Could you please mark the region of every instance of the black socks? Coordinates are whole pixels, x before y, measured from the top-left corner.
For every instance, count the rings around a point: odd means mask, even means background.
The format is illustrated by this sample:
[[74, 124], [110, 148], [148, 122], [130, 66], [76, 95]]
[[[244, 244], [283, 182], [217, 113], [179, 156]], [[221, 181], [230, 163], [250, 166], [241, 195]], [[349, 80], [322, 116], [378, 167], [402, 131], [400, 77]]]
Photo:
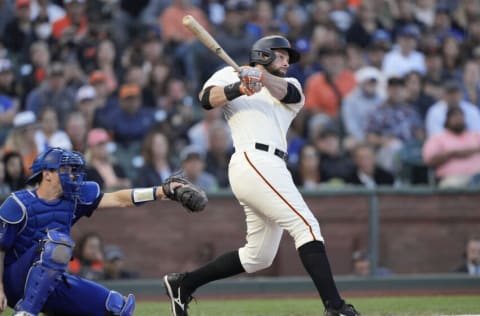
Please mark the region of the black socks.
[[332, 307], [336, 309], [340, 307], [344, 302], [341, 298], [334, 282], [330, 266], [323, 243], [319, 241], [313, 241], [299, 247], [298, 250], [301, 260], [305, 268], [311, 277], [316, 287], [325, 306]]
[[245, 271], [240, 261], [238, 250], [235, 250], [224, 254], [194, 271], [187, 273], [182, 282], [182, 286], [192, 293], [200, 286], [210, 282], [239, 274], [245, 272]]

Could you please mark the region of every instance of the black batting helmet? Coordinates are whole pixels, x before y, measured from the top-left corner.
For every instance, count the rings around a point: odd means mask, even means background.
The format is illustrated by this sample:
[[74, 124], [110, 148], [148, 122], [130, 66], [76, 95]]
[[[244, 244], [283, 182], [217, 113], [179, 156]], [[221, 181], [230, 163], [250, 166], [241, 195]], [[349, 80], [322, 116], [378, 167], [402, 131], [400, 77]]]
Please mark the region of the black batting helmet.
[[289, 63], [292, 64], [298, 62], [300, 59], [300, 53], [291, 47], [290, 43], [284, 36], [274, 35], [261, 38], [254, 43], [250, 52], [250, 65], [258, 64], [267, 65], [274, 61], [276, 56], [273, 50], [278, 49], [283, 49], [287, 51], [289, 55]]

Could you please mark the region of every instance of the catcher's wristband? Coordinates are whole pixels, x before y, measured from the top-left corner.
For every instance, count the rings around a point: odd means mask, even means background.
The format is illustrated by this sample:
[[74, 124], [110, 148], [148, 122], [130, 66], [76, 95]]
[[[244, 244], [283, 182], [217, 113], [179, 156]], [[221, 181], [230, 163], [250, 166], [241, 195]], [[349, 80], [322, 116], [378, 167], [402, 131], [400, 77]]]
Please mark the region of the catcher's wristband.
[[240, 86], [241, 86], [241, 82], [239, 80], [238, 82], [231, 84], [228, 85], [224, 87], [224, 93], [228, 101], [232, 100], [244, 94], [241, 89]]
[[138, 206], [146, 202], [152, 201], [157, 199], [156, 194], [157, 188], [155, 185], [154, 187], [146, 188], [135, 188], [131, 190], [131, 197], [133, 204]]

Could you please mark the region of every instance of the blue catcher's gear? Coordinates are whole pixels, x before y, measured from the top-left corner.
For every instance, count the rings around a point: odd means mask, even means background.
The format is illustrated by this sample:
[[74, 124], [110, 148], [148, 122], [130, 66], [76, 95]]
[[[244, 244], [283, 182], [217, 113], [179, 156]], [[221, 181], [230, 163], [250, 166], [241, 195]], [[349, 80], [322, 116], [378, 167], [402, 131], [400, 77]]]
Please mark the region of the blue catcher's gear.
[[41, 180], [41, 175], [43, 170], [54, 170], [58, 171], [59, 176], [63, 192], [63, 196], [67, 199], [72, 200], [76, 200], [79, 196], [79, 186], [82, 184], [85, 177], [85, 161], [82, 155], [77, 152], [68, 151], [57, 147], [47, 149], [36, 157], [30, 169], [32, 170], [32, 174], [28, 181], [29, 182], [37, 182]]
[[53, 291], [61, 279], [60, 276], [66, 269], [69, 261], [72, 255], [72, 250], [74, 243], [70, 236], [58, 231], [49, 231], [45, 239], [40, 243], [41, 251], [39, 260], [35, 262], [28, 272], [27, 279], [25, 285], [23, 298], [19, 300], [15, 306], [15, 310], [30, 313], [36, 315], [41, 311], [48, 297]]
[[115, 291], [110, 291], [105, 304], [107, 310], [110, 314], [108, 315], [123, 316], [132, 316], [135, 308], [135, 299], [133, 294], [129, 294], [126, 298], [119, 293]]

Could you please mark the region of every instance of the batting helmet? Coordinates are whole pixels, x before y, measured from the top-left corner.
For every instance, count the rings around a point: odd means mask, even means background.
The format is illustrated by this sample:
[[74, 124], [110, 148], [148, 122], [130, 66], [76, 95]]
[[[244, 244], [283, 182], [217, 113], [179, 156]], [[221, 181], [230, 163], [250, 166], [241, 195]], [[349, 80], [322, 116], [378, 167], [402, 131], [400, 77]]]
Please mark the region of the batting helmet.
[[291, 47], [290, 43], [284, 36], [274, 35], [261, 38], [254, 43], [250, 52], [250, 65], [258, 64], [267, 65], [274, 61], [276, 57], [274, 51], [276, 49], [283, 49], [287, 51], [289, 55], [289, 63], [292, 64], [298, 62], [300, 59], [300, 53]]

